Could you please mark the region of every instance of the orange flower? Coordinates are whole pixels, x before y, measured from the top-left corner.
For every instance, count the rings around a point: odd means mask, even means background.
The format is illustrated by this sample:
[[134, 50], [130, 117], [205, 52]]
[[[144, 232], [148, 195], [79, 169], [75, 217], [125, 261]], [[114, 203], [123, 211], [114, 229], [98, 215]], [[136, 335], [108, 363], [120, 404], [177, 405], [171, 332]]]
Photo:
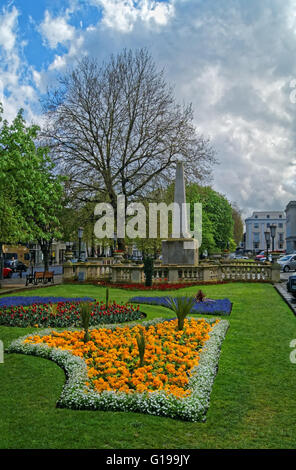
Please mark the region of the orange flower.
[[[135, 327], [122, 326], [112, 330], [103, 328], [96, 330], [92, 330], [91, 341], [84, 343], [82, 331], [72, 331], [53, 332], [49, 335], [41, 337], [37, 335], [29, 337], [24, 341], [27, 343], [43, 343], [55, 348], [71, 351], [76, 356], [84, 358], [88, 371], [86, 386], [99, 392], [106, 390], [113, 390], [128, 393], [141, 392], [151, 392], [164, 389], [166, 393], [181, 397], [187, 396], [191, 393], [188, 387], [189, 376], [192, 368], [198, 364], [200, 351], [207, 339], [212, 328], [205, 320], [185, 319], [183, 331], [176, 331], [176, 320], [165, 322], [150, 326], [146, 329], [139, 325]], [[146, 346], [143, 367], [138, 368], [139, 358], [136, 337], [142, 330], [146, 340]]]

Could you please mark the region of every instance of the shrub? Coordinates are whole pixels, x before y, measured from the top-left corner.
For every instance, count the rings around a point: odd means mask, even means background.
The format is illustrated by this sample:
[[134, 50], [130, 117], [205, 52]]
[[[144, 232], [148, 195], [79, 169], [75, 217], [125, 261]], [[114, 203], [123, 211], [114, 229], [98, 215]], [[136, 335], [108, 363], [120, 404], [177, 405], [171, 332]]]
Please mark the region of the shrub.
[[140, 360], [139, 366], [142, 367], [144, 366], [144, 359], [145, 349], [146, 345], [144, 332], [142, 328], [139, 333], [136, 337], [139, 354]]
[[82, 302], [79, 308], [81, 316], [82, 326], [83, 327], [85, 332], [84, 337], [84, 341], [86, 344], [86, 342], [90, 341], [89, 329], [90, 319], [92, 308], [92, 303]]
[[187, 298], [183, 297], [177, 297], [175, 298], [169, 297], [166, 298], [168, 305], [168, 307], [176, 313], [178, 320], [178, 331], [183, 330], [184, 326], [184, 321], [186, 317], [191, 311], [195, 303], [195, 299], [191, 297]]
[[153, 259], [149, 257], [145, 257], [143, 261], [144, 265], [145, 282], [145, 286], [150, 287], [152, 286], [153, 275], [154, 265], [154, 261]]
[[204, 293], [203, 294], [202, 290], [199, 290], [196, 295], [195, 298], [196, 301], [198, 302], [202, 302], [204, 301], [206, 297]]

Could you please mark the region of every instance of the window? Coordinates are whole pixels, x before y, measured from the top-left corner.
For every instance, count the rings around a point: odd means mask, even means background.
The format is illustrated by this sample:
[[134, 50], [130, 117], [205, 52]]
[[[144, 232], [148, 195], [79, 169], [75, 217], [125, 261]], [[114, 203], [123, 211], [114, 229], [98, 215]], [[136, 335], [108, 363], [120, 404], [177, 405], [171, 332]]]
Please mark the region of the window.
[[270, 226], [270, 223], [267, 223], [267, 228], [271, 227]]
[[280, 213], [279, 218], [282, 219], [282, 215]]
[[279, 228], [283, 228], [283, 223], [279, 223], [278, 226]]
[[269, 219], [270, 217], [270, 215], [265, 216]]
[[258, 223], [254, 223], [254, 228], [257, 229], [259, 228], [259, 224]]
[[257, 217], [259, 216], [255, 215], [255, 219], [259, 218]]
[[259, 238], [259, 234], [258, 232], [254, 232], [253, 235], [253, 239], [254, 243], [258, 243], [260, 241]]

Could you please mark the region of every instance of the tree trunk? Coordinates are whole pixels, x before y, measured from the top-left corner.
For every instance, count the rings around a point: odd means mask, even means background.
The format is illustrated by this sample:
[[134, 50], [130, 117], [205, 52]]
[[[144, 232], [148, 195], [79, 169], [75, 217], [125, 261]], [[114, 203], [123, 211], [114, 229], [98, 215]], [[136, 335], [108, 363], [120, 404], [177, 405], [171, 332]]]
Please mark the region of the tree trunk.
[[52, 241], [39, 241], [39, 242], [43, 256], [44, 272], [49, 271], [49, 258]]
[[126, 246], [125, 241], [125, 240], [121, 238], [120, 237], [117, 241], [118, 248], [116, 249], [120, 250], [125, 251]]

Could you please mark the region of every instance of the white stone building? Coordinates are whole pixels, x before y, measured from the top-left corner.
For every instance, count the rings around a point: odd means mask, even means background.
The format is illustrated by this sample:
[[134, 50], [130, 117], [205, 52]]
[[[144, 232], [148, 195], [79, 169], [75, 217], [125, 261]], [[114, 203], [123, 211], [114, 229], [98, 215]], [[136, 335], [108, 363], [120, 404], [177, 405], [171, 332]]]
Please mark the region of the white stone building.
[[286, 208], [286, 238], [287, 254], [292, 253], [296, 251], [296, 201], [290, 201]]
[[[276, 232], [274, 242], [274, 251], [286, 251], [286, 216], [284, 211], [259, 211], [253, 213], [251, 217], [245, 219], [246, 229], [246, 241], [245, 248], [247, 251], [258, 252], [266, 249], [266, 244], [264, 232], [266, 231], [270, 231], [270, 224], [276, 224]], [[269, 249], [273, 248], [271, 239]]]

